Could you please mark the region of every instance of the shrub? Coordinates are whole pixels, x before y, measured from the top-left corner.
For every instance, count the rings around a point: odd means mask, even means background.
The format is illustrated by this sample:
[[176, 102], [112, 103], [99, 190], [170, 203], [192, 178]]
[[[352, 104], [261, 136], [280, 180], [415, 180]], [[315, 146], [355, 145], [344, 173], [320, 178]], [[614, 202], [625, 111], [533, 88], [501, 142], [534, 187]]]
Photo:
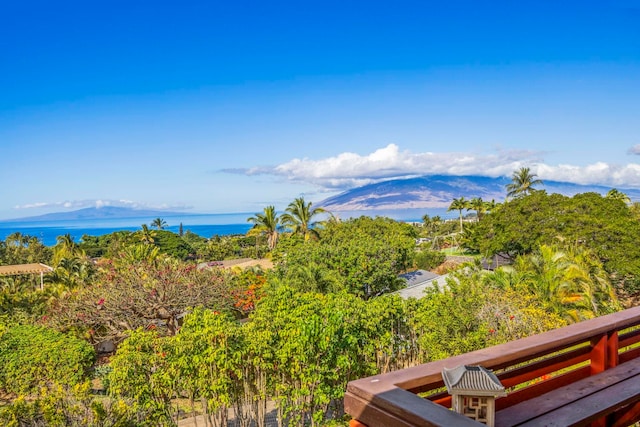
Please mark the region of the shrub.
[[415, 264], [418, 269], [430, 270], [440, 265], [444, 262], [446, 258], [445, 254], [439, 251], [421, 250], [415, 254]]
[[15, 394], [33, 394], [41, 387], [46, 387], [56, 384], [71, 386], [79, 383], [89, 378], [89, 371], [95, 359], [95, 352], [92, 346], [84, 341], [55, 331], [44, 327], [29, 325], [19, 325], [7, 329], [0, 337], [0, 390]]

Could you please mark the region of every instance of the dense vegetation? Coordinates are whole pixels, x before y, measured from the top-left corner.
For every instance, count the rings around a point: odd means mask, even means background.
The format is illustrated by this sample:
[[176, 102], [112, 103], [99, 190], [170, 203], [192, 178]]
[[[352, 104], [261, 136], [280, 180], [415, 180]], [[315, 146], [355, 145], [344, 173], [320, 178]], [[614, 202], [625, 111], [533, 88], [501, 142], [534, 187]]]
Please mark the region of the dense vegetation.
[[[160, 218], [136, 232], [119, 232], [99, 237], [84, 236], [80, 243], [64, 235], [49, 249], [33, 237], [15, 234], [0, 243], [0, 265], [39, 262], [54, 266], [43, 291], [29, 276], [0, 277], [0, 423], [7, 425], [99, 425], [103, 426], [174, 425], [179, 418], [200, 412], [211, 425], [221, 426], [232, 415], [244, 426], [263, 423], [272, 404], [282, 425], [339, 425], [343, 415], [342, 398], [348, 380], [402, 368], [508, 341], [621, 309], [639, 293], [639, 255], [633, 243], [640, 238], [637, 209], [619, 194], [560, 196], [533, 189], [541, 184], [529, 171], [516, 172], [508, 201], [502, 204], [460, 198], [453, 201], [450, 208], [459, 212], [459, 219], [448, 221], [426, 216], [420, 227], [381, 217], [363, 217], [340, 221], [299, 197], [279, 216], [272, 206], [248, 219], [254, 226], [247, 236], [202, 237], [189, 233], [172, 234]], [[404, 300], [392, 292], [404, 285], [398, 275], [417, 268], [451, 272], [447, 279], [417, 299]], [[275, 264], [273, 270], [224, 268], [211, 263], [197, 267], [200, 262], [246, 257], [269, 257]], [[482, 269], [481, 258], [500, 253], [512, 259], [510, 265], [491, 270]], [[94, 348], [108, 339], [118, 346], [114, 354], [96, 359]], [[454, 249], [471, 261], [449, 266], [441, 249]]]

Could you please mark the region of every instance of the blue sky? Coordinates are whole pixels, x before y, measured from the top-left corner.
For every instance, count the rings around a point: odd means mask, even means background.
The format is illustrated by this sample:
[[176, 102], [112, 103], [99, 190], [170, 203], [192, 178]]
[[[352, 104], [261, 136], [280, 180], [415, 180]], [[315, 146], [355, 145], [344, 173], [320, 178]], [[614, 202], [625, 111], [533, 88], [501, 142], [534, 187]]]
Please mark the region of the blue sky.
[[280, 210], [298, 195], [316, 202], [351, 187], [390, 178], [434, 173], [509, 176], [517, 167], [528, 166], [542, 179], [640, 189], [640, 7], [636, 1], [539, 1], [521, 2], [447, 1], [165, 2], [161, 1], [45, 2], [25, 0], [0, 5], [0, 220], [105, 204], [207, 213], [256, 212], [273, 203]]

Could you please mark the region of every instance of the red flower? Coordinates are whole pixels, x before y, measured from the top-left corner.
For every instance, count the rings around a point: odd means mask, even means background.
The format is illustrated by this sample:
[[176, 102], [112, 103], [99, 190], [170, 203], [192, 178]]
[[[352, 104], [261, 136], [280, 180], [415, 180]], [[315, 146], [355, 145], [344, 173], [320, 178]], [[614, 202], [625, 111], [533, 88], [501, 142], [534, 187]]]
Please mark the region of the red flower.
[[100, 305], [104, 304], [105, 300], [104, 298], [100, 298], [98, 302], [96, 303], [99, 305]]
[[489, 328], [489, 333], [494, 334], [495, 333], [495, 329], [491, 328], [490, 330]]

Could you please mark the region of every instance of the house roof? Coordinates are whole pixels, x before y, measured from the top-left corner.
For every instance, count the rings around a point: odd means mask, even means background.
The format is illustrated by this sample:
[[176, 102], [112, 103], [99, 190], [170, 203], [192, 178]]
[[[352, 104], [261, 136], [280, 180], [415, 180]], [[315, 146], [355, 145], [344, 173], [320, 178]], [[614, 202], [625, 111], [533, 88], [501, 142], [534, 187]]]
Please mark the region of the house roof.
[[462, 365], [455, 368], [449, 369], [445, 368], [442, 372], [442, 376], [448, 391], [451, 394], [458, 394], [480, 396], [502, 396], [506, 395], [504, 388], [495, 374], [491, 371], [481, 366]]
[[[439, 276], [433, 273], [427, 271], [428, 275], [423, 275], [424, 280], [420, 281], [415, 280], [415, 284], [393, 292], [395, 294], [399, 295], [402, 299], [415, 298], [419, 299], [423, 297], [426, 289], [435, 287], [437, 286], [440, 290], [446, 283], [447, 274]], [[404, 278], [405, 275], [400, 275]], [[417, 271], [423, 271], [422, 269]], [[431, 277], [428, 279], [425, 277]]]
[[417, 270], [412, 272], [406, 273], [399, 276], [406, 281], [408, 287], [414, 286], [431, 280], [439, 276], [438, 275], [429, 271], [425, 270]]
[[20, 275], [25, 274], [36, 274], [47, 273], [53, 271], [53, 268], [44, 264], [40, 263], [33, 263], [29, 264], [9, 265], [0, 266], [0, 276]]

